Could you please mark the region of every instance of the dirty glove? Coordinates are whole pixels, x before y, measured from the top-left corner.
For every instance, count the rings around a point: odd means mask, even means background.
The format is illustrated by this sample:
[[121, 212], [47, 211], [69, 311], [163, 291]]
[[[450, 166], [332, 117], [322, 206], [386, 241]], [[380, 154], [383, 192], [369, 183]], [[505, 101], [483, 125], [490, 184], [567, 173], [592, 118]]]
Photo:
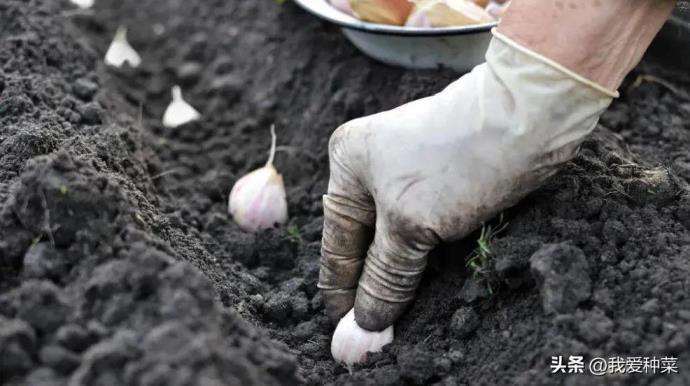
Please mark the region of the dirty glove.
[[323, 294], [327, 313], [335, 322], [354, 306], [357, 325], [368, 330], [381, 330], [393, 324], [413, 298], [426, 264], [428, 252], [439, 243], [463, 238], [500, 211], [512, 205], [537, 188], [565, 162], [574, 157], [584, 137], [593, 130], [599, 117], [616, 94], [519, 45], [496, 31], [484, 63], [436, 95], [409, 103], [395, 109], [348, 122], [334, 131], [329, 144], [331, 178], [323, 203], [325, 213], [319, 286]]

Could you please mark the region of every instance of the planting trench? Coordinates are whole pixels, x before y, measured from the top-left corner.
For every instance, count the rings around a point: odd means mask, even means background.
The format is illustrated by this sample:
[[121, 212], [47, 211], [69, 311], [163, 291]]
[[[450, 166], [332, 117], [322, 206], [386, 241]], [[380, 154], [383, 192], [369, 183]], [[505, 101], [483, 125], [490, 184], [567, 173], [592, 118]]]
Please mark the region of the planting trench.
[[[575, 160], [540, 189], [503, 215], [507, 228], [492, 241], [488, 275], [474, 277], [463, 267], [480, 234], [435, 250], [414, 304], [396, 325], [396, 342], [351, 372], [331, 361], [329, 346], [332, 329], [316, 289], [322, 216], [321, 197], [327, 186], [327, 142], [331, 131], [343, 122], [437, 92], [459, 75], [449, 71], [406, 71], [374, 63], [353, 49], [336, 29], [316, 21], [289, 2], [279, 5], [272, 1], [99, 0], [91, 11], [75, 11], [66, 0], [3, 0], [0, 9], [0, 383], [13, 385], [296, 384], [570, 384], [690, 384], [690, 75], [646, 60], [632, 75]], [[266, 162], [270, 124], [276, 124], [280, 149], [275, 164], [286, 180], [290, 217], [288, 225], [254, 235], [240, 231], [227, 214], [227, 195], [235, 179]], [[677, 356], [680, 374], [648, 376], [632, 374], [596, 379], [582, 375], [550, 375], [551, 356]], [[101, 60], [115, 30], [120, 23], [129, 26], [129, 40], [144, 58], [141, 68], [116, 70], [105, 67]], [[204, 119], [172, 130], [159, 124], [173, 84], [181, 84], [187, 100], [201, 112]]]

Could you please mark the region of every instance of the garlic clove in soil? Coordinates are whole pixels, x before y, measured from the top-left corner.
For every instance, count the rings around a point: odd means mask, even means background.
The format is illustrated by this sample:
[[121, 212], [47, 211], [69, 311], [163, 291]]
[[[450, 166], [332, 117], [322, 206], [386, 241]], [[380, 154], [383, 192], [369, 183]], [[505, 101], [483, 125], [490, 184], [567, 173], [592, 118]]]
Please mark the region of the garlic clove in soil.
[[468, 0], [411, 0], [415, 3], [415, 8], [406, 22], [406, 26], [417, 27], [447, 27], [468, 25], [494, 22], [495, 20], [487, 11], [473, 2]]
[[93, 6], [94, 2], [94, 0], [70, 0], [71, 3], [82, 9], [87, 9]]
[[162, 119], [162, 122], [165, 127], [172, 128], [197, 120], [201, 117], [200, 113], [183, 99], [181, 88], [176, 85], [171, 89], [172, 100], [166, 109]]
[[234, 221], [245, 231], [254, 232], [270, 228], [277, 224], [284, 224], [288, 219], [286, 194], [282, 177], [273, 166], [273, 162], [276, 146], [276, 137], [273, 125], [271, 129], [272, 142], [268, 160], [265, 166], [253, 171], [239, 179], [234, 185], [229, 196], [229, 212], [232, 216]]
[[126, 61], [131, 67], [136, 68], [141, 64], [141, 58], [137, 52], [133, 49], [127, 40], [126, 33], [127, 35], [127, 28], [121, 25], [117, 30], [113, 39], [105, 56], [105, 60], [106, 64], [116, 67], [122, 67]]
[[368, 352], [379, 352], [386, 345], [392, 342], [394, 338], [394, 328], [392, 325], [379, 332], [362, 329], [356, 322], [353, 308], [340, 320], [334, 332], [331, 344], [331, 354], [336, 361], [343, 363], [349, 367], [356, 363], [360, 363], [366, 360]]
[[349, 0], [350, 7], [354, 15], [361, 20], [377, 23], [396, 25], [403, 25], [407, 19], [414, 5], [407, 0]]

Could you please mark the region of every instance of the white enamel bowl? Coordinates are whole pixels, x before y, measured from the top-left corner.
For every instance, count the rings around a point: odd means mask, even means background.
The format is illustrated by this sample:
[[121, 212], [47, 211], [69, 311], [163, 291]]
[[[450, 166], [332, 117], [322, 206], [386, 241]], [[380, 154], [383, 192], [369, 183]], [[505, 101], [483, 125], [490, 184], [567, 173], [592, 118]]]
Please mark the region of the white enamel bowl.
[[321, 19], [339, 26], [347, 38], [358, 48], [367, 55], [384, 63], [414, 69], [430, 69], [442, 66], [465, 72], [484, 61], [484, 56], [491, 38], [491, 29], [498, 23], [492, 23], [458, 27], [434, 28], [414, 28], [364, 22], [346, 14], [331, 6], [327, 0], [293, 0], [302, 8]]

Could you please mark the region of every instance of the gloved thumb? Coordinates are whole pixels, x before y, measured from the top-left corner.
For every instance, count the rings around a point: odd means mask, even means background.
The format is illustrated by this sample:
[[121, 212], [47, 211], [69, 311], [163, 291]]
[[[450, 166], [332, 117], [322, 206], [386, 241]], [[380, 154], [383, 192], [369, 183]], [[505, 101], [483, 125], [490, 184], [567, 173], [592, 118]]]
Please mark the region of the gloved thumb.
[[[427, 264], [428, 252], [440, 241], [433, 231], [416, 228], [405, 230], [393, 230], [377, 221], [376, 232], [373, 242], [368, 251], [362, 274], [360, 278], [355, 301], [355, 320], [360, 327], [372, 331], [380, 331], [391, 325], [397, 320], [414, 298], [415, 293]], [[408, 221], [396, 221], [397, 228], [405, 227]]]

